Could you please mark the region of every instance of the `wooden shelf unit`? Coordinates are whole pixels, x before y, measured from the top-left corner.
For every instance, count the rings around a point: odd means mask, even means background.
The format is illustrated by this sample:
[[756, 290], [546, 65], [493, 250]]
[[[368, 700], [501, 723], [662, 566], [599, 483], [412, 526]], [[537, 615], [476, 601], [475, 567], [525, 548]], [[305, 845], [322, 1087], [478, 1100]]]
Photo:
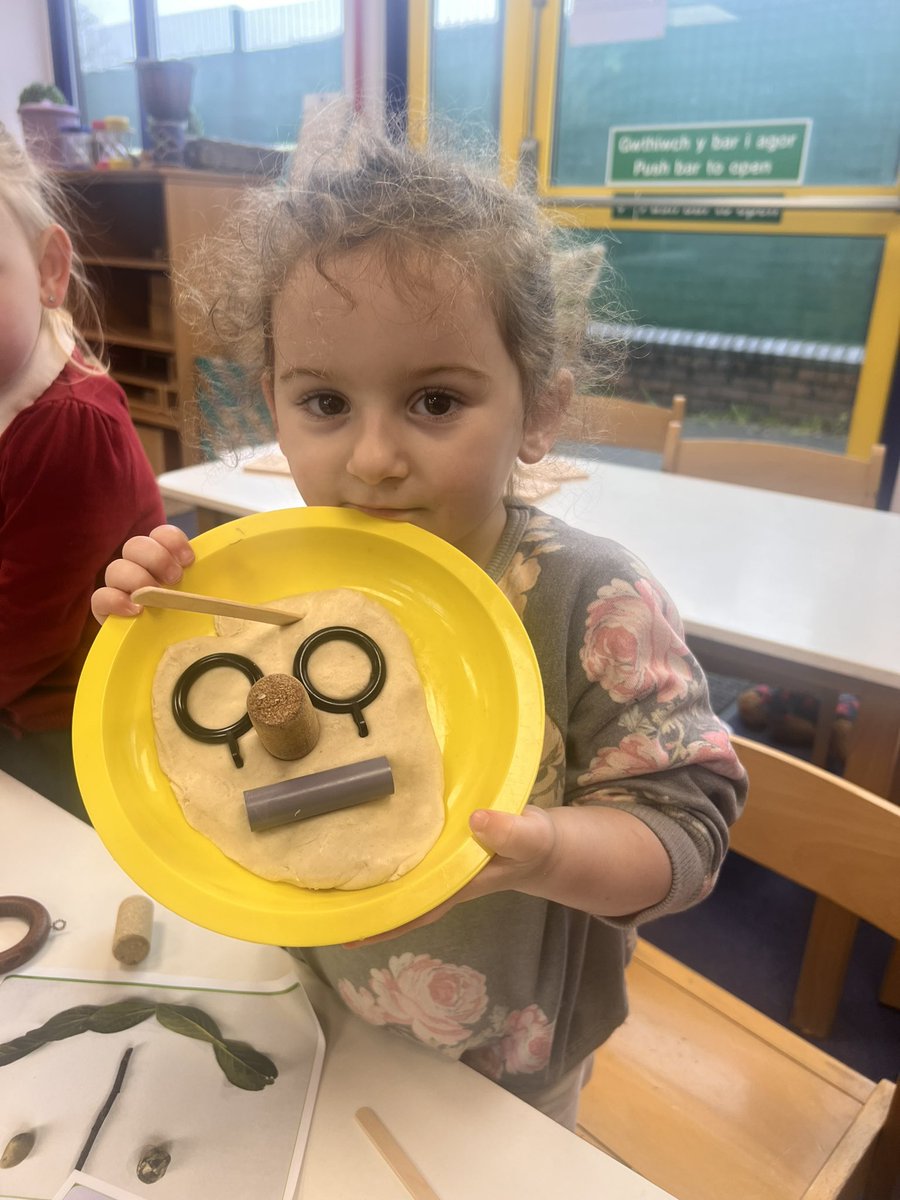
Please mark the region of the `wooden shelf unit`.
[[197, 453], [181, 439], [181, 429], [193, 403], [195, 346], [190, 331], [179, 319], [172, 302], [171, 274], [182, 267], [192, 243], [204, 234], [214, 232], [243, 189], [259, 182], [242, 176], [192, 170], [143, 168], [131, 171], [70, 171], [57, 174], [69, 206], [69, 230], [96, 294], [103, 330], [84, 330], [87, 340], [102, 340], [112, 375], [125, 391], [134, 423], [157, 474], [196, 461]]

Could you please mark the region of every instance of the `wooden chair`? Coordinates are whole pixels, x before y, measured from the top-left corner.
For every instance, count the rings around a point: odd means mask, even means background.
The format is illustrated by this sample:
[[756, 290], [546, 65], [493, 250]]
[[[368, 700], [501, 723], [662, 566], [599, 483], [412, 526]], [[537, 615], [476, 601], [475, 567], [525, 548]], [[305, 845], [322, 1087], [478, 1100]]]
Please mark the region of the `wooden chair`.
[[662, 453], [666, 438], [667, 427], [671, 421], [682, 421], [686, 410], [686, 398], [682, 395], [674, 395], [671, 407], [610, 397], [577, 395], [565, 415], [559, 435], [560, 440], [593, 442]]
[[[874, 445], [867, 460], [807, 448], [744, 440], [683, 439], [681, 422], [669, 424], [663, 456], [663, 470], [704, 478], [872, 508], [876, 505], [884, 464], [885, 446]], [[816, 976], [812, 957], [791, 1020], [805, 1032], [825, 1037], [830, 1027], [832, 1005], [825, 990], [815, 997], [810, 990]], [[812, 759], [819, 765], [826, 765], [833, 742], [834, 715], [838, 699], [837, 690], [804, 686], [801, 691], [813, 693], [819, 700], [819, 715], [812, 741]], [[810, 944], [821, 941], [820, 932], [836, 920], [825, 901], [818, 901]], [[854, 924], [837, 917], [839, 931], [848, 952], [852, 945]]]
[[884, 465], [885, 449], [883, 445], [873, 445], [869, 458], [865, 460], [804, 447], [741, 439], [683, 439], [681, 421], [672, 421], [667, 428], [663, 453], [663, 469], [674, 473], [873, 508], [876, 503]]
[[[578, 1132], [681, 1200], [718, 1200], [729, 1195], [746, 1200], [887, 1200], [900, 1194], [900, 1092], [894, 1082], [869, 1080], [640, 938], [628, 975], [631, 1015], [597, 1053], [592, 1079], [582, 1094]], [[751, 789], [745, 813], [732, 832], [735, 850], [832, 899], [896, 936], [900, 931], [900, 809], [832, 775], [765, 746], [734, 738], [736, 748], [750, 775]]]

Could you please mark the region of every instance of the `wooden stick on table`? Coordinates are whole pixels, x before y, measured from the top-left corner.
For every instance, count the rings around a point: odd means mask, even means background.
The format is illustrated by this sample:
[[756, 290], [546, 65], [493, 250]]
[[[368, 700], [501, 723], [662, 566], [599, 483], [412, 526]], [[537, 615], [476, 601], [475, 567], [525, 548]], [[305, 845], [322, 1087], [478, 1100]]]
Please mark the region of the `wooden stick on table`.
[[367, 1106], [356, 1111], [356, 1120], [393, 1170], [414, 1200], [441, 1200], [430, 1185], [374, 1111]]

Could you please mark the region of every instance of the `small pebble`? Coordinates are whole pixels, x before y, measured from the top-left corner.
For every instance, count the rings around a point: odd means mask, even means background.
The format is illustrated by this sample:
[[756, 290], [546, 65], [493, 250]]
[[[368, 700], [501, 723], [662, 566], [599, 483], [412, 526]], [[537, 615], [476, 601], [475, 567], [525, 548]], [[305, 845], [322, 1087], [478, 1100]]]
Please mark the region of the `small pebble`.
[[11, 1138], [0, 1156], [0, 1169], [7, 1169], [17, 1166], [28, 1157], [35, 1144], [36, 1136], [33, 1131], [26, 1131], [17, 1134]]
[[171, 1155], [164, 1146], [153, 1146], [145, 1150], [137, 1166], [136, 1174], [139, 1181], [146, 1184], [152, 1184], [163, 1178], [171, 1161]]

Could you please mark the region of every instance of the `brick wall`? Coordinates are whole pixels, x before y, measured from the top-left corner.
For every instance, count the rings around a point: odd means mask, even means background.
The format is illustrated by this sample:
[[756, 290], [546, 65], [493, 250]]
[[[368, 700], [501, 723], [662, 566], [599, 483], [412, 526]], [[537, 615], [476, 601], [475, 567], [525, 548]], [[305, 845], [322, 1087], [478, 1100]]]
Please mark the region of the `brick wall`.
[[828, 434], [845, 432], [853, 405], [859, 372], [859, 365], [717, 349], [664, 345], [647, 345], [629, 352], [616, 393], [622, 396], [668, 404], [675, 393], [687, 395], [689, 415], [707, 414], [726, 417], [737, 412], [746, 417], [750, 414], [766, 424], [813, 426]]

